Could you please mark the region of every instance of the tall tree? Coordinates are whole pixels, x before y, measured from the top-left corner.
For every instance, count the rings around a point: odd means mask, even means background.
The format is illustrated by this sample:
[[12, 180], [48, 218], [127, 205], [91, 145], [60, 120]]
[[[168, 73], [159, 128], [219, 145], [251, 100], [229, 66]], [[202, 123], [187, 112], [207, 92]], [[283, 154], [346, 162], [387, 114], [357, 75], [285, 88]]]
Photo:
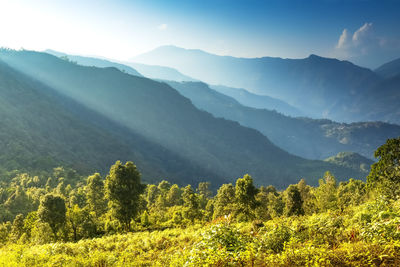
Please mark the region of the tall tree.
[[175, 185], [172, 185], [167, 194], [166, 199], [167, 202], [169, 206], [175, 206], [182, 205], [182, 191], [177, 184], [173, 184]]
[[337, 185], [336, 178], [329, 172], [324, 173], [324, 178], [319, 180], [319, 186], [315, 192], [317, 205], [319, 211], [324, 211], [329, 210], [336, 209], [338, 204], [337, 201]]
[[104, 189], [104, 184], [102, 179], [99, 173], [95, 173], [94, 175], [89, 176], [87, 180], [86, 193], [87, 201], [90, 211], [93, 211], [96, 215], [96, 217], [100, 217], [106, 210], [106, 203]]
[[66, 221], [66, 208], [64, 199], [58, 195], [54, 195], [50, 193], [45, 195], [41, 200], [38, 210], [38, 218], [42, 221], [48, 224], [52, 230], [55, 238], [57, 238], [57, 232], [60, 228], [60, 227], [64, 225]]
[[301, 196], [302, 201], [303, 199], [303, 203], [302, 207], [304, 211], [304, 214], [310, 215], [317, 211], [316, 203], [316, 199], [314, 194], [313, 189], [310, 185], [307, 185], [305, 179], [301, 179], [297, 185], [298, 188]]
[[[268, 209], [268, 196], [269, 192], [274, 192], [271, 190], [270, 189], [272, 188], [267, 188], [263, 186], [261, 186], [256, 196], [256, 200], [258, 204], [258, 205], [255, 211], [255, 215], [257, 219], [265, 221], [271, 218]], [[276, 192], [276, 189], [274, 188], [275, 190], [273, 190]]]
[[194, 191], [191, 186], [192, 185], [187, 185], [184, 189], [182, 196], [185, 208], [184, 213], [185, 218], [189, 219], [193, 222], [196, 219], [200, 219], [201, 215], [199, 207], [199, 201], [198, 196]]
[[235, 197], [237, 208], [236, 213], [245, 220], [249, 220], [255, 217], [254, 211], [257, 206], [257, 202], [255, 198], [258, 191], [256, 187], [253, 184], [253, 180], [250, 175], [246, 174], [243, 178], [239, 178], [236, 182], [235, 191]]
[[383, 194], [388, 197], [393, 198], [397, 198], [400, 194], [400, 137], [392, 139], [388, 139], [387, 142], [376, 150], [374, 156], [380, 160], [373, 164], [369, 175], [367, 178], [367, 185], [369, 189], [376, 188]]
[[108, 176], [106, 178], [106, 195], [108, 199], [114, 215], [116, 219], [118, 219], [126, 231], [129, 231], [131, 227], [131, 220], [139, 213], [139, 207], [140, 195], [144, 190], [144, 185], [141, 184], [141, 176], [135, 165], [129, 161], [123, 166], [120, 161], [117, 161], [110, 169]]
[[302, 208], [303, 202], [300, 192], [297, 186], [298, 185], [289, 185], [290, 186], [286, 189], [286, 193], [285, 214], [286, 216], [299, 215], [303, 215], [304, 213], [303, 206]]
[[22, 236], [24, 229], [24, 218], [22, 214], [18, 214], [15, 218], [13, 222], [10, 235], [10, 239], [14, 242], [18, 241], [21, 236]]
[[210, 187], [210, 182], [200, 182], [196, 191], [197, 191], [199, 198], [200, 209], [205, 209], [209, 199], [211, 198], [212, 194], [211, 190], [209, 189]]
[[224, 184], [218, 189], [217, 194], [215, 197], [214, 206], [214, 216], [213, 214], [214, 219], [219, 217], [222, 216], [233, 214], [235, 209], [234, 205], [235, 195], [235, 189], [232, 184]]

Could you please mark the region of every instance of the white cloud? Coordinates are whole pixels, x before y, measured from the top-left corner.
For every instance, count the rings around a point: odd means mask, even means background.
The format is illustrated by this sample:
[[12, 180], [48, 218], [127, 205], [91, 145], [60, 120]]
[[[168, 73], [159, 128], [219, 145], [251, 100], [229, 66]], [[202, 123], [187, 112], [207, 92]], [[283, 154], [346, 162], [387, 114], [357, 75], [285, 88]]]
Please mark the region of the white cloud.
[[374, 31], [373, 23], [367, 22], [353, 32], [349, 31], [348, 29], [344, 29], [339, 37], [337, 42], [330, 56], [345, 60], [349, 60], [360, 65], [370, 67], [377, 67], [377, 62], [384, 63], [397, 57], [400, 53], [400, 39], [394, 37], [380, 35]]
[[336, 48], [339, 49], [344, 48], [346, 45], [348, 41], [348, 30], [346, 29], [344, 29], [340, 37], [339, 38]]
[[354, 45], [359, 45], [366, 41], [371, 34], [372, 27], [372, 23], [366, 23], [356, 31], [354, 33], [352, 39]]
[[158, 29], [162, 31], [166, 30], [168, 26], [167, 24], [162, 24], [158, 26]]
[[376, 53], [382, 46], [382, 39], [376, 36], [373, 31], [373, 23], [366, 23], [352, 33], [348, 29], [344, 29], [342, 33], [339, 38], [334, 50], [333, 55], [341, 59], [353, 60], [356, 61], [362, 57], [372, 53]]

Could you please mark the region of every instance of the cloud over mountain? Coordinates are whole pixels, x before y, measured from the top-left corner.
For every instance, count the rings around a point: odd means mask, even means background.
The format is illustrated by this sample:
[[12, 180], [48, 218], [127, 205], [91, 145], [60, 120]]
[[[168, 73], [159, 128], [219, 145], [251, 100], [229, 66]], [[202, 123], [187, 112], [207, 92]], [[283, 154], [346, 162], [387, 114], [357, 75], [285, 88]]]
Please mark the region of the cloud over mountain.
[[400, 52], [400, 40], [398, 40], [381, 35], [374, 30], [374, 24], [371, 22], [366, 22], [359, 28], [352, 33], [352, 32], [345, 28], [340, 35], [334, 50], [333, 56], [342, 59], [350, 60], [356, 63], [364, 66], [373, 67], [372, 65], [376, 58], [388, 59], [392, 57], [393, 51], [397, 51]]

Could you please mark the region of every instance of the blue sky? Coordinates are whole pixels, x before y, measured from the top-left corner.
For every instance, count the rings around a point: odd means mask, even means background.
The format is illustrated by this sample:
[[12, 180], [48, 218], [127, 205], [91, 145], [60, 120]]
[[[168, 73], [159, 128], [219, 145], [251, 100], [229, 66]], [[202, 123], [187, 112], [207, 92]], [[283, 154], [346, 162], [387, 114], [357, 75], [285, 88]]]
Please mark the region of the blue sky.
[[162, 45], [175, 45], [180, 47], [201, 49], [216, 54], [243, 57], [253, 57], [270, 56], [288, 58], [302, 58], [312, 54], [349, 60], [360, 65], [373, 68], [392, 59], [400, 58], [400, 0], [322, 0], [318, 1], [308, 0], [257, 0], [201, 0], [174, 0], [154, 1], [150, 0], [136, 1], [132, 0], [96, 1], [71, 0], [67, 1], [51, 0], [0, 0], [0, 46], [41, 50], [49, 48], [69, 53], [100, 56], [124, 60]]

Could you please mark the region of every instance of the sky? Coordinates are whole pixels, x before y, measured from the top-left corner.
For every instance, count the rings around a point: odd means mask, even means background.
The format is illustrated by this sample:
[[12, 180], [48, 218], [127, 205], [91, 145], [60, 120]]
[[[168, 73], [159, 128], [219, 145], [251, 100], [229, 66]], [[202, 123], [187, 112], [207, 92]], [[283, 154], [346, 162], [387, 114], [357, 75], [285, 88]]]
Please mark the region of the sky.
[[0, 0], [0, 46], [18, 49], [40, 50], [51, 49], [72, 54], [99, 56], [111, 59], [125, 60], [163, 45], [173, 45], [190, 49], [199, 49], [218, 55], [229, 55], [239, 57], [258, 57], [267, 56], [287, 58], [305, 58], [311, 54], [348, 60], [359, 65], [371, 68], [375, 68], [384, 63], [400, 57], [400, 0], [215, 0], [115, 0], [111, 1], [101, 0]]

